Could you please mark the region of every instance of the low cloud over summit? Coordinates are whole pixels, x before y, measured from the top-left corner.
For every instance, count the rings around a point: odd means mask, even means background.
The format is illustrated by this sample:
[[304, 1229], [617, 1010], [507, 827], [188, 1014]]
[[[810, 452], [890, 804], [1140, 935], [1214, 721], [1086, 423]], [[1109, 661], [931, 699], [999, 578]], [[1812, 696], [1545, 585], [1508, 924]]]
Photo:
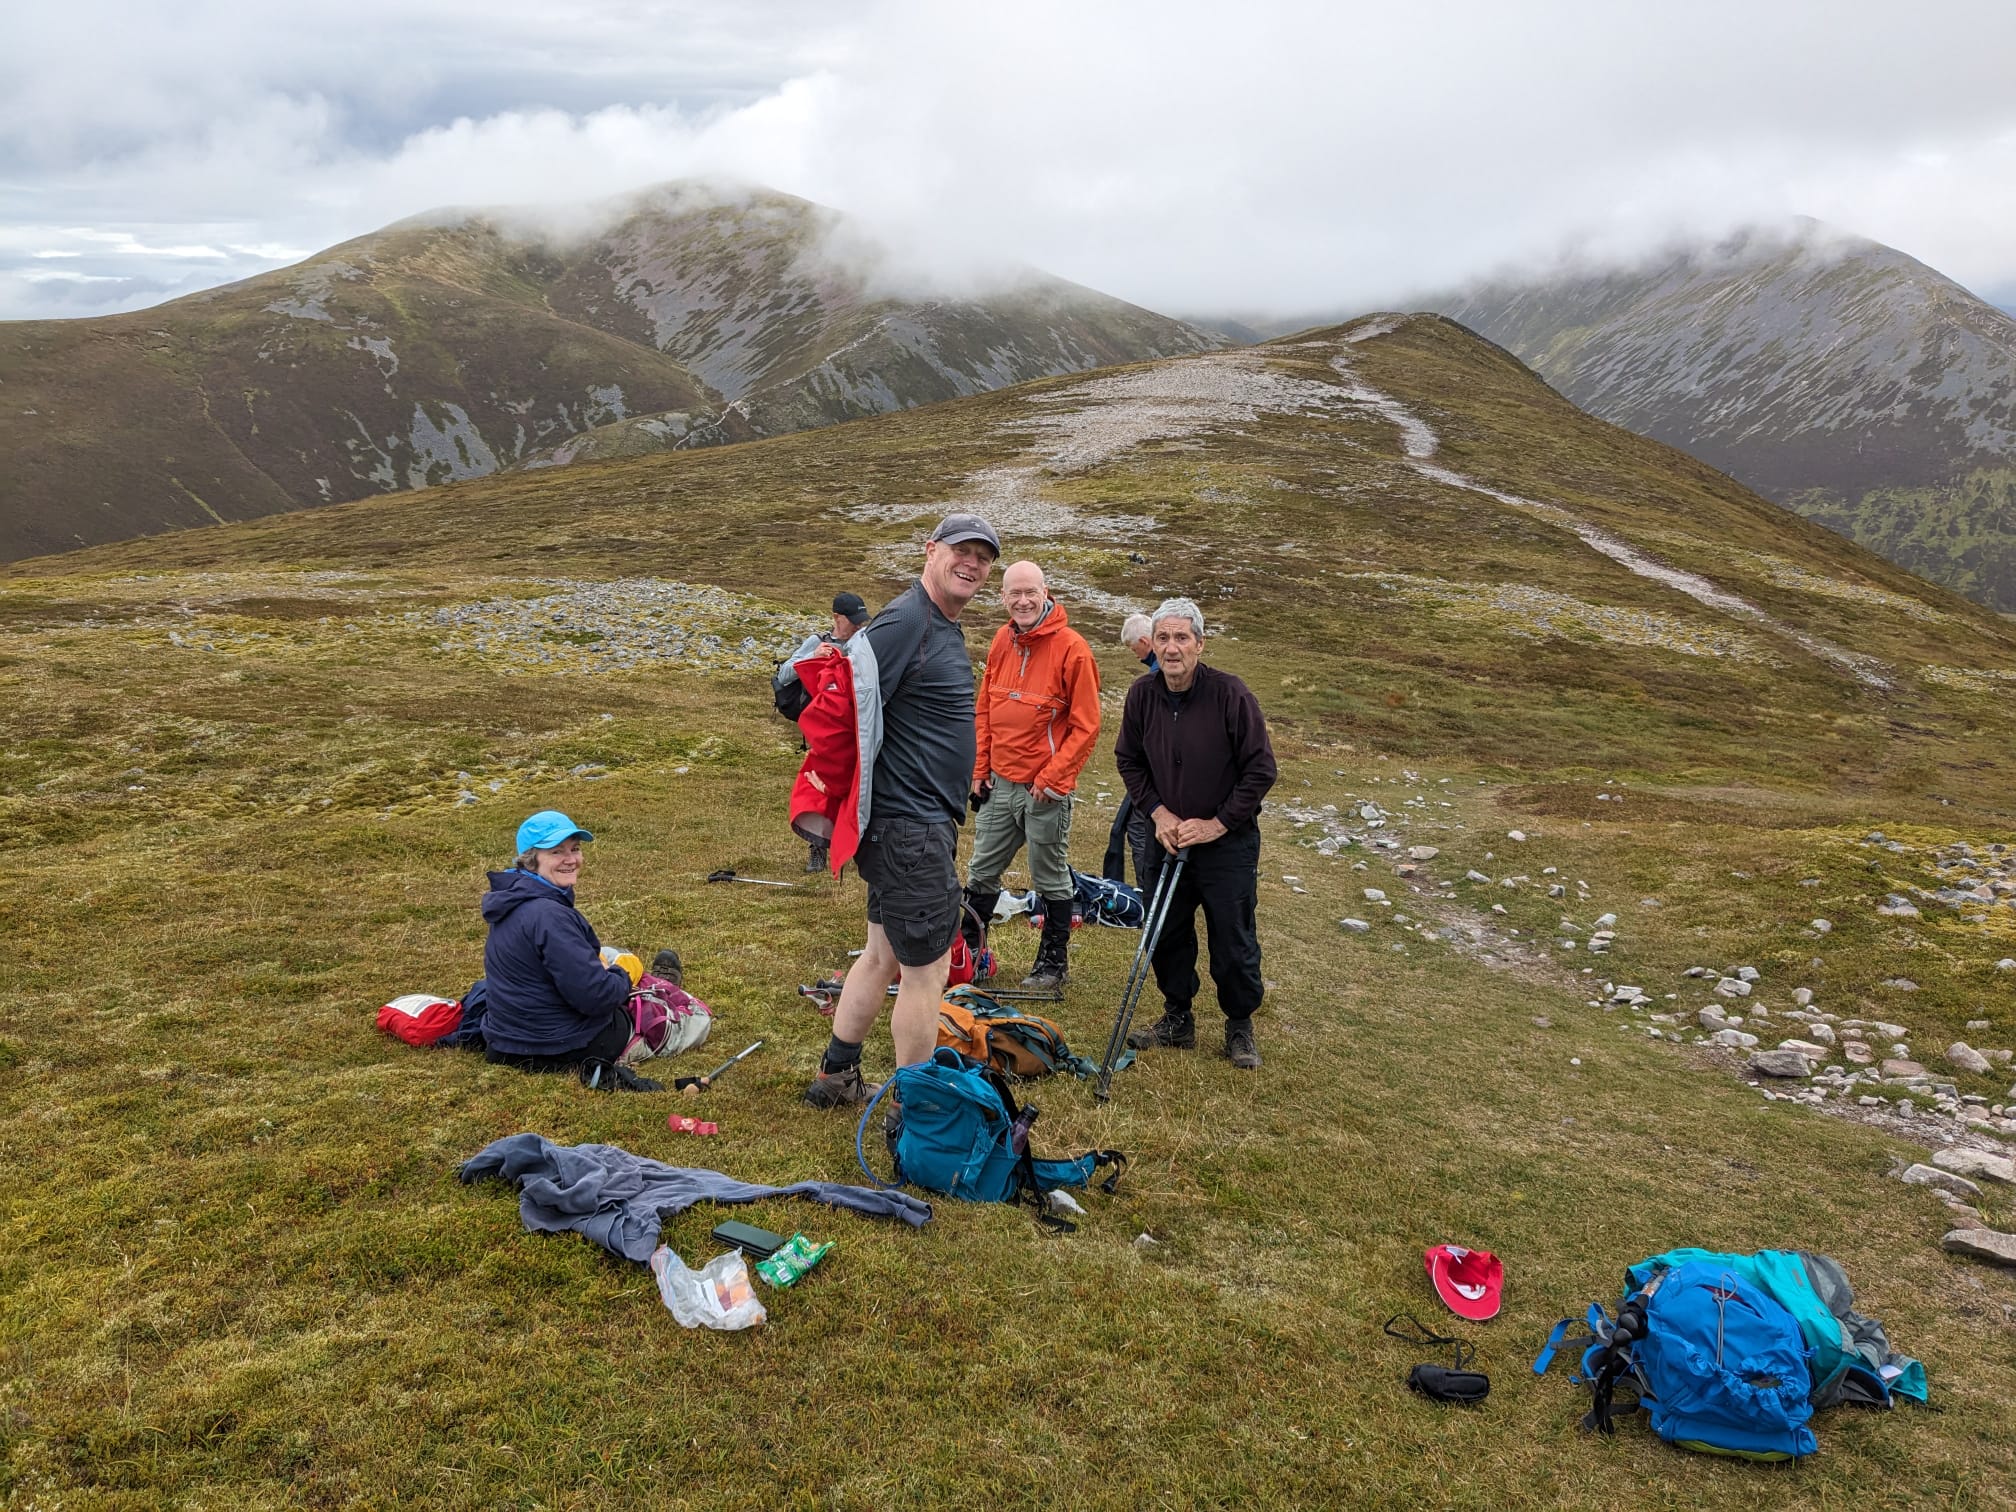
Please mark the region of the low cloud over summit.
[[465, 0], [311, 0], [286, 12], [212, 0], [167, 12], [119, 3], [37, 7], [15, 20], [0, 78], [0, 315], [84, 314], [132, 308], [253, 273], [438, 204], [573, 201], [686, 175], [727, 175], [831, 203], [879, 225], [946, 277], [977, 261], [1030, 263], [1160, 309], [1279, 311], [1367, 306], [1561, 254], [1626, 255], [1669, 238], [1806, 213], [1908, 250], [1990, 297], [2016, 296], [2016, 9], [1978, 0], [1934, 0], [1910, 18], [1870, 3], [1708, 4], [1650, 12], [1548, 1], [1516, 7], [1458, 2], [1394, 10], [1309, 4], [768, 5], [735, 14], [678, 0], [576, 9]]

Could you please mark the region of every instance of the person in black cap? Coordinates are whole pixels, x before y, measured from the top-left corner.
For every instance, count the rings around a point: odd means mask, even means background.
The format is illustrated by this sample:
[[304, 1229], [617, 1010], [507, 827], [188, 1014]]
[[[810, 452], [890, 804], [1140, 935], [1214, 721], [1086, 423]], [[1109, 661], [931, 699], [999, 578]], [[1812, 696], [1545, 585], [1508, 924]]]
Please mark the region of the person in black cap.
[[[822, 646], [845, 646], [870, 617], [866, 604], [861, 596], [850, 591], [841, 591], [831, 600], [832, 628], [808, 637], [788, 658], [779, 663], [773, 676], [773, 702], [780, 713], [795, 720], [804, 707], [805, 696], [795, 670], [795, 664], [817, 654]], [[804, 870], [808, 875], [825, 871], [829, 863], [829, 845], [827, 841], [808, 841], [808, 856]]]
[[861, 596], [850, 591], [843, 591], [835, 595], [832, 602], [833, 626], [830, 639], [835, 644], [845, 644], [859, 628], [867, 624], [870, 617], [865, 602]]
[[867, 944], [849, 972], [835, 1011], [831, 1040], [804, 1100], [821, 1109], [862, 1104], [874, 1094], [860, 1070], [862, 1048], [893, 982], [899, 987], [890, 1022], [897, 1066], [922, 1063], [935, 1049], [940, 1004], [964, 902], [955, 862], [957, 831], [965, 820], [977, 750], [974, 672], [958, 617], [990, 577], [1001, 547], [992, 526], [975, 514], [947, 516], [930, 535], [920, 579], [886, 606], [861, 633], [872, 655], [879, 698], [871, 734], [864, 739], [865, 826], [855, 860], [867, 888]]

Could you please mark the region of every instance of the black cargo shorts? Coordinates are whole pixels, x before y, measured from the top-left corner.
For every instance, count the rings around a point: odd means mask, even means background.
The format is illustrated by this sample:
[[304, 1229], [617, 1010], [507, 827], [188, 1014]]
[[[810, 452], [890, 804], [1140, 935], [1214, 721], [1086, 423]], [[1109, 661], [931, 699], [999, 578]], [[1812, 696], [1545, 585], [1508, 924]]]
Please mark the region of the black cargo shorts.
[[855, 855], [856, 868], [868, 885], [867, 919], [882, 926], [899, 964], [910, 967], [928, 966], [947, 953], [957, 933], [963, 901], [955, 866], [957, 826], [950, 821], [931, 822], [904, 817], [874, 818]]

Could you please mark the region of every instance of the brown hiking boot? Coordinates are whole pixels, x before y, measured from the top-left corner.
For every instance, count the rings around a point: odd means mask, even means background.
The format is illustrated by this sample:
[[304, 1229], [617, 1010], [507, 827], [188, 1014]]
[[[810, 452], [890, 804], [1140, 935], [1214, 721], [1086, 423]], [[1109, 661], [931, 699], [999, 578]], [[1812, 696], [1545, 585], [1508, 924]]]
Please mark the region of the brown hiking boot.
[[1158, 1048], [1194, 1049], [1196, 1044], [1194, 1016], [1190, 1011], [1165, 1007], [1165, 1012], [1159, 1020], [1143, 1028], [1132, 1029], [1127, 1037], [1127, 1043], [1135, 1049]]
[[1255, 1042], [1252, 1023], [1250, 1018], [1227, 1019], [1225, 1037], [1225, 1052], [1235, 1067], [1250, 1070], [1257, 1069], [1263, 1064]]
[[813, 1107], [823, 1109], [865, 1105], [879, 1089], [879, 1085], [866, 1084], [857, 1063], [835, 1072], [820, 1071], [803, 1095], [803, 1100]]

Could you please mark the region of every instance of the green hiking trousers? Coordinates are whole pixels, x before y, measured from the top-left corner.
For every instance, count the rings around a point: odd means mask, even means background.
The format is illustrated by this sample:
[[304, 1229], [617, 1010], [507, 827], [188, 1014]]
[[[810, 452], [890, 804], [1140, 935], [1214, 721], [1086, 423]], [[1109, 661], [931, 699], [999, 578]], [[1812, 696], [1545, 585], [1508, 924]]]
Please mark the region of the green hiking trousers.
[[1013, 783], [995, 774], [990, 799], [977, 812], [967, 886], [983, 892], [1000, 889], [1002, 873], [1026, 842], [1029, 851], [1028, 866], [1038, 894], [1047, 900], [1069, 900], [1075, 895], [1069, 863], [1069, 838], [1073, 796], [1053, 802], [1035, 800], [1028, 785]]

